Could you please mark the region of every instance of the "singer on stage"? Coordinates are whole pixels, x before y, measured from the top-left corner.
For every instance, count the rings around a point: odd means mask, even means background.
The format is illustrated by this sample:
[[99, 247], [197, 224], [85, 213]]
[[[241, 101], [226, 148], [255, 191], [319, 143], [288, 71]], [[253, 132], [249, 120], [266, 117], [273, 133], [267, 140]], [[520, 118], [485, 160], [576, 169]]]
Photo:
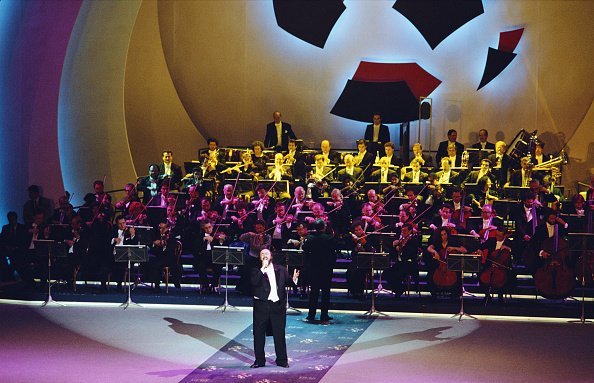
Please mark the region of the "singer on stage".
[[296, 286], [299, 273], [298, 269], [294, 271], [292, 281], [285, 267], [273, 264], [273, 258], [269, 249], [263, 249], [260, 253], [261, 267], [251, 269], [251, 282], [254, 294], [253, 319], [253, 327], [255, 362], [249, 367], [254, 368], [264, 367], [266, 362], [264, 348], [267, 329], [271, 330], [274, 341], [276, 357], [276, 364], [281, 367], [289, 368], [285, 337], [286, 315], [286, 285]]

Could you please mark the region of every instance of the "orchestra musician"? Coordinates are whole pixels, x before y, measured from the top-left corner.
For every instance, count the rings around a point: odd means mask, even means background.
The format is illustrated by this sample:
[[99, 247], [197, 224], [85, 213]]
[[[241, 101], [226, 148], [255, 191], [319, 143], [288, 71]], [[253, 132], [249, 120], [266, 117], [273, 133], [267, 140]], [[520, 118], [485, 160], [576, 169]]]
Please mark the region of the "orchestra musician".
[[314, 231], [315, 229], [314, 225], [317, 220], [321, 220], [325, 222], [325, 228], [326, 232], [332, 236], [334, 235], [333, 227], [326, 214], [325, 215], [325, 210], [324, 206], [320, 203], [314, 203], [311, 208], [312, 216], [306, 216], [304, 221], [308, 226], [308, 231]]
[[419, 143], [414, 143], [412, 149], [413, 155], [413, 159], [415, 159], [420, 163], [422, 167], [429, 167], [433, 166], [432, 158], [430, 154], [423, 153], [423, 149], [421, 144]]
[[143, 226], [149, 226], [147, 215], [145, 213], [145, 208], [140, 201], [133, 201], [129, 206], [129, 213], [125, 217], [126, 222], [128, 225]]
[[180, 187], [183, 176], [183, 172], [181, 167], [173, 162], [173, 152], [170, 150], [163, 150], [162, 155], [162, 162], [159, 166], [159, 173], [163, 179], [169, 179], [169, 183], [171, 187], [171, 189], [176, 190]]
[[481, 211], [481, 220], [474, 225], [470, 225], [469, 230], [470, 234], [476, 238], [480, 238], [482, 245], [490, 238], [494, 237], [497, 227], [503, 226], [503, 221], [501, 218], [497, 217], [490, 204], [483, 204]]
[[149, 249], [149, 260], [148, 267], [149, 281], [154, 284], [153, 290], [156, 292], [160, 291], [161, 276], [163, 272], [163, 267], [168, 267], [172, 275], [174, 284], [177, 289], [181, 288], [180, 282], [181, 280], [181, 269], [176, 258], [176, 253], [177, 241], [171, 233], [171, 227], [169, 221], [163, 221], [159, 223], [158, 229], [155, 233]]
[[485, 290], [485, 302], [491, 301], [491, 293], [494, 289], [498, 294], [499, 302], [503, 302], [503, 294], [509, 290], [515, 278], [511, 270], [511, 248], [512, 244], [508, 237], [508, 232], [506, 227], [499, 225], [495, 231], [495, 236], [488, 239], [481, 247], [484, 254], [483, 259], [483, 264], [479, 279]]
[[320, 146], [320, 151], [321, 152], [317, 153], [322, 155], [324, 161], [324, 165], [338, 165], [340, 162], [340, 154], [331, 148], [331, 144], [330, 144], [329, 140], [322, 140]]
[[[449, 229], [445, 227], [441, 227], [433, 234], [426, 252], [425, 261], [427, 269], [427, 283], [432, 296], [437, 292], [438, 286], [435, 285], [433, 276], [437, 271], [440, 263], [447, 262], [447, 255], [453, 253], [466, 253], [467, 249], [459, 243], [458, 239], [451, 236], [451, 233]], [[446, 290], [451, 293], [452, 299], [460, 295], [460, 277], [454, 284]]]
[[401, 232], [399, 238], [393, 241], [392, 245], [395, 251], [395, 261], [393, 265], [383, 273], [383, 275], [394, 293], [396, 298], [400, 297], [405, 291], [405, 280], [406, 276], [410, 275], [418, 287], [419, 275], [419, 264], [418, 256], [421, 243], [419, 236], [414, 232], [413, 225], [409, 223], [405, 223], [401, 228]]
[[[194, 223], [194, 231], [192, 235], [194, 239], [194, 243], [192, 247], [193, 259], [193, 266], [195, 271], [199, 274], [200, 288], [200, 293], [204, 293], [208, 294], [213, 293], [218, 283], [222, 265], [214, 265], [212, 262], [212, 250], [213, 246], [218, 245], [218, 239], [214, 230], [214, 222], [208, 219], [203, 219], [197, 227]], [[208, 268], [212, 268], [212, 278], [209, 283], [208, 274]]]
[[435, 232], [438, 228], [443, 227], [447, 227], [452, 231], [461, 232], [461, 228], [453, 221], [452, 216], [453, 209], [452, 205], [446, 203], [441, 206], [438, 212], [438, 216], [433, 218], [432, 222], [428, 227]]
[[[27, 247], [30, 243], [29, 235], [27, 226], [18, 222], [18, 216], [16, 212], [11, 211], [7, 213], [8, 223], [2, 227], [0, 235], [0, 251], [4, 256], [0, 265], [0, 276], [7, 279], [12, 277], [15, 270], [24, 283], [26, 288], [34, 287], [33, 276], [28, 261], [27, 251]], [[43, 219], [43, 215], [41, 215], [41, 222]]]
[[348, 232], [351, 219], [350, 207], [344, 203], [343, 196], [340, 190], [336, 188], [331, 191], [331, 200], [326, 202], [328, 213], [328, 218], [334, 231], [335, 237], [340, 238], [344, 236]]
[[54, 211], [49, 221], [53, 224], [70, 224], [71, 220], [76, 214], [74, 211], [73, 207], [70, 203], [68, 197], [64, 195], [59, 198], [58, 203], [58, 208], [54, 210]]
[[389, 164], [396, 167], [400, 167], [402, 166], [402, 162], [401, 158], [397, 155], [395, 153], [395, 145], [391, 142], [385, 142], [384, 147], [385, 156], [387, 159]]
[[23, 217], [25, 225], [30, 225], [33, 221], [33, 217], [36, 211], [41, 210], [44, 212], [44, 222], [49, 219], [53, 211], [53, 200], [42, 196], [40, 187], [37, 185], [30, 185], [27, 189], [29, 198], [23, 206]]
[[276, 153], [274, 159], [274, 165], [267, 168], [267, 178], [276, 181], [287, 180], [291, 180], [293, 177], [291, 173], [291, 167], [284, 163], [284, 156], [280, 153]]
[[305, 178], [306, 174], [307, 166], [306, 167], [305, 156], [301, 152], [297, 150], [297, 145], [296, 140], [290, 138], [288, 145], [288, 149], [287, 153], [283, 157], [284, 164], [291, 166], [292, 173], [295, 178], [301, 180]]
[[256, 198], [252, 199], [251, 204], [252, 209], [251, 210], [255, 211], [257, 219], [266, 222], [274, 213], [274, 207], [276, 203], [275, 199], [269, 196], [267, 188], [262, 184], [258, 184], [256, 187]]
[[111, 230], [111, 252], [105, 254], [102, 264], [103, 268], [102, 279], [102, 287], [106, 287], [107, 276], [110, 272], [112, 276], [112, 279], [116, 281], [118, 290], [121, 290], [121, 285], [124, 277], [125, 263], [123, 262], [115, 262], [114, 256], [116, 251], [114, 247], [125, 245], [135, 245], [139, 244], [139, 239], [136, 235], [135, 227], [128, 227], [124, 215], [119, 215], [115, 220], [115, 225]]
[[219, 150], [219, 141], [215, 138], [210, 137], [207, 139], [208, 151], [202, 154], [203, 160], [203, 178], [216, 178], [221, 171], [225, 169], [226, 165], [226, 156], [224, 150]]
[[260, 141], [252, 141], [252, 147], [253, 153], [251, 154], [252, 158], [252, 162], [255, 168], [255, 177], [260, 178], [264, 177], [267, 170], [267, 166], [268, 158], [264, 152], [264, 144]]
[[370, 178], [370, 182], [389, 183], [393, 174], [397, 176], [397, 174], [389, 167], [391, 166], [388, 158], [384, 156], [385, 157], [381, 157], [379, 162], [380, 168], [372, 172]]
[[217, 211], [212, 208], [211, 200], [207, 197], [202, 197], [200, 200], [200, 209], [201, 207], [200, 213], [196, 216], [195, 221], [199, 222], [208, 221], [215, 222], [219, 219], [219, 215]]
[[94, 180], [93, 187], [96, 201], [99, 205], [101, 212], [105, 214], [108, 217], [112, 217], [112, 198], [110, 194], [104, 192], [104, 182], [101, 180]]
[[[537, 226], [536, 231], [532, 239], [534, 247], [537, 251], [537, 262], [536, 269], [543, 265], [545, 260], [549, 258], [553, 255], [542, 248], [542, 244], [546, 239], [553, 238], [555, 234], [555, 228], [557, 227], [559, 236], [563, 237], [568, 233], [569, 225], [564, 220], [560, 218], [554, 210], [546, 208], [543, 215], [544, 218], [542, 222]], [[566, 260], [566, 266], [569, 266], [569, 256]]]
[[411, 168], [412, 168], [410, 172], [407, 172], [404, 176], [402, 180], [403, 182], [416, 183], [424, 183], [428, 177], [427, 173], [421, 171], [421, 166], [419, 161], [413, 159], [410, 164]]
[[478, 180], [477, 185], [478, 190], [474, 198], [478, 198], [480, 205], [487, 204], [491, 204], [495, 200], [499, 200], [497, 193], [491, 189], [492, 183], [492, 179], [487, 176], [483, 176]]
[[511, 173], [509, 180], [509, 186], [525, 187], [529, 187], [529, 183], [532, 178], [532, 173], [531, 166], [530, 157], [522, 157], [520, 162], [521, 166], [521, 169], [515, 170]]
[[368, 151], [368, 146], [366, 141], [362, 139], [357, 140], [357, 153], [354, 157], [354, 165], [364, 170], [365, 175], [364, 177], [368, 177], [372, 170], [370, 164], [372, 164], [374, 160], [374, 155]]
[[472, 148], [482, 150], [495, 150], [495, 144], [488, 142], [488, 131], [485, 129], [480, 129], [478, 133], [479, 138], [479, 142], [476, 143], [471, 146]]
[[122, 199], [115, 204], [115, 209], [122, 211], [124, 215], [129, 214], [129, 207], [132, 202], [141, 200], [137, 197], [136, 185], [131, 183], [127, 183], [124, 187], [125, 195]]
[[236, 210], [236, 205], [240, 198], [234, 196], [234, 190], [233, 185], [229, 184], [225, 184], [223, 187], [223, 192], [221, 196], [217, 197], [215, 201], [214, 208], [223, 221], [228, 220], [228, 212], [231, 210]]
[[369, 142], [380, 143], [385, 143], [390, 142], [390, 134], [389, 129], [387, 125], [382, 124], [381, 115], [377, 113], [373, 115], [373, 124], [367, 125], [364, 136], [364, 140]]
[[349, 247], [352, 255], [351, 260], [347, 269], [346, 276], [348, 291], [351, 295], [358, 299], [362, 299], [364, 296], [365, 281], [367, 273], [367, 270], [357, 267], [357, 257], [360, 252], [373, 252], [374, 248], [369, 240], [370, 239], [363, 228], [363, 223], [359, 220], [355, 220], [351, 226], [351, 234], [352, 240]]
[[152, 204], [154, 199], [156, 199], [158, 195], [161, 188], [162, 179], [159, 175], [159, 169], [158, 165], [154, 164], [149, 164], [149, 175], [140, 179], [137, 187], [138, 191], [143, 193], [142, 204], [147, 205]]
[[497, 141], [495, 145], [495, 152], [487, 157], [491, 163], [497, 180], [496, 184], [502, 186], [507, 184], [509, 177], [509, 173], [511, 165], [511, 160], [510, 155], [506, 154], [507, 146], [504, 141]]
[[495, 177], [491, 172], [491, 162], [486, 158], [481, 161], [479, 170], [471, 171], [466, 178], [463, 183], [463, 185], [467, 183], [477, 183], [481, 178], [486, 176], [490, 178], [492, 183], [495, 181]]
[[279, 147], [283, 150], [287, 151], [289, 139], [298, 139], [292, 129], [291, 124], [282, 121], [282, 116], [280, 111], [273, 111], [273, 122], [268, 123], [266, 127], [266, 132], [264, 140], [264, 146], [268, 148]]
[[337, 172], [337, 180], [343, 183], [349, 182], [354, 182], [360, 179], [362, 173], [362, 169], [354, 165], [354, 157], [350, 154], [344, 155], [344, 163], [345, 167]]
[[460, 174], [457, 172], [451, 169], [451, 162], [449, 157], [443, 157], [441, 161], [441, 170], [435, 173], [439, 184], [450, 184], [459, 185], [460, 181], [459, 178]]
[[275, 216], [270, 218], [267, 226], [271, 228], [271, 249], [274, 251], [280, 251], [286, 243], [290, 236], [294, 228], [293, 216], [289, 214], [286, 214], [286, 206], [281, 202], [277, 202], [275, 205]]
[[324, 161], [324, 156], [321, 154], [316, 154], [314, 158], [316, 162], [311, 170], [311, 178], [316, 182], [320, 182], [325, 180], [330, 182], [333, 178], [332, 171], [332, 167], [326, 165]]
[[538, 165], [542, 163], [550, 160], [554, 158], [551, 154], [545, 154], [544, 155], [543, 150], [545, 146], [544, 142], [537, 140], [534, 146], [534, 150], [531, 156], [531, 164], [534, 166]]
[[[457, 131], [453, 129], [449, 129], [447, 133], [447, 140], [439, 143], [438, 149], [436, 155], [436, 163], [441, 163], [441, 158], [448, 156], [450, 157], [454, 156], [454, 159], [452, 159], [452, 163], [455, 167], [459, 167], [460, 163], [456, 161], [456, 158], [461, 158], [462, 152], [464, 151], [464, 147], [461, 143], [457, 142]], [[448, 151], [448, 147], [454, 147], [453, 152]]]

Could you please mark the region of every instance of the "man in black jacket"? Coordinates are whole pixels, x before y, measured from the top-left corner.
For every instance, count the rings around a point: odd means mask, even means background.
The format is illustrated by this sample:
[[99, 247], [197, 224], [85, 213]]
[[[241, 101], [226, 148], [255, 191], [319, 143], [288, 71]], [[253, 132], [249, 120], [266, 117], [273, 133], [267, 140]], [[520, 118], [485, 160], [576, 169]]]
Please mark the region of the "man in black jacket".
[[328, 314], [330, 303], [330, 288], [333, 270], [336, 259], [336, 243], [333, 237], [325, 233], [326, 224], [322, 219], [318, 219], [314, 223], [315, 232], [308, 236], [302, 248], [305, 254], [305, 263], [311, 288], [309, 298], [309, 311], [306, 320], [311, 321], [315, 320], [318, 298], [321, 290], [320, 322], [327, 322], [332, 319]]
[[291, 124], [281, 121], [281, 112], [276, 110], [273, 114], [273, 122], [268, 123], [266, 129], [266, 133], [264, 141], [264, 145], [266, 148], [273, 147], [281, 147], [285, 152], [288, 148], [289, 139], [295, 139], [297, 138], [292, 129]]
[[296, 285], [299, 271], [295, 269], [292, 281], [284, 266], [273, 264], [273, 258], [270, 250], [264, 249], [260, 251], [261, 268], [251, 268], [251, 283], [254, 295], [253, 320], [253, 327], [255, 362], [249, 367], [254, 368], [264, 367], [266, 362], [264, 348], [267, 329], [271, 329], [275, 347], [276, 359], [276, 364], [281, 367], [289, 368], [286, 346], [285, 334], [286, 320], [286, 287]]

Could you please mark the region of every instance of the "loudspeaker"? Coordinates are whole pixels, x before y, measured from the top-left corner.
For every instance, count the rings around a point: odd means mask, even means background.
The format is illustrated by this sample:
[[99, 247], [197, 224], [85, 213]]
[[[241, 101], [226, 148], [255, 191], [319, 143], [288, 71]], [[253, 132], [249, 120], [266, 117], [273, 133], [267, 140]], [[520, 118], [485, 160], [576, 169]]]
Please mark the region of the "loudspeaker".
[[427, 101], [425, 101], [420, 104], [420, 115], [421, 119], [426, 120], [430, 118], [431, 116], [431, 103]]

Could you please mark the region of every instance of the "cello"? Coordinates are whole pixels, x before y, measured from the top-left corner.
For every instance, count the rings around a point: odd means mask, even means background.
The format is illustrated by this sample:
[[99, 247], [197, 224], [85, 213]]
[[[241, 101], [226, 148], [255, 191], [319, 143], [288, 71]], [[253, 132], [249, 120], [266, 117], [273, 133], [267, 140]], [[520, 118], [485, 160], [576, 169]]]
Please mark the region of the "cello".
[[439, 253], [441, 259], [437, 259], [439, 263], [438, 267], [435, 271], [433, 275], [433, 282], [435, 285], [437, 287], [445, 290], [453, 288], [458, 280], [458, 275], [455, 271], [448, 270], [447, 263], [447, 249], [442, 249]]
[[[510, 263], [511, 265], [511, 257], [510, 248], [506, 246], [502, 246], [501, 248], [494, 251], [487, 255], [487, 260], [492, 264], [484, 269], [479, 278], [480, 282], [483, 286], [488, 287], [490, 294], [491, 289], [502, 289], [507, 283], [509, 270], [511, 270]], [[488, 252], [488, 249], [484, 249], [483, 252]]]
[[541, 247], [542, 251], [550, 254], [546, 257], [545, 264], [536, 271], [535, 276], [535, 285], [541, 296], [550, 299], [564, 299], [568, 297], [575, 286], [575, 276], [573, 270], [566, 265], [569, 258], [569, 252], [568, 245], [565, 239], [559, 238], [558, 225], [555, 225], [554, 236], [546, 239], [542, 242]]

